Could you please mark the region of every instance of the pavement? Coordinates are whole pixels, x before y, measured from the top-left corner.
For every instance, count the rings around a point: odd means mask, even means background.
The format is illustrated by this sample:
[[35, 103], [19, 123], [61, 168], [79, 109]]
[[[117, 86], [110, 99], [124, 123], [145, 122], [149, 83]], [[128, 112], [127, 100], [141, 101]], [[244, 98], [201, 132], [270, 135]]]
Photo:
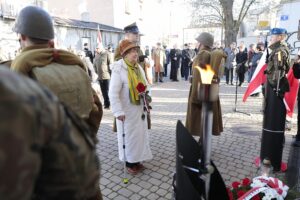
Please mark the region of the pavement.
[[[154, 158], [143, 163], [147, 169], [141, 173], [134, 176], [129, 175], [129, 183], [124, 185], [122, 181], [123, 173], [123, 164], [118, 160], [117, 139], [117, 135], [112, 130], [113, 117], [110, 110], [105, 110], [98, 134], [99, 142], [97, 149], [101, 164], [101, 175], [100, 186], [104, 199], [125, 200], [125, 199], [136, 200], [153, 200], [160, 199], [165, 200], [172, 199], [172, 179], [175, 169], [175, 131], [177, 120], [185, 121], [189, 89], [190, 85], [188, 81], [173, 82], [168, 81], [153, 85], [152, 90], [153, 103], [152, 104], [153, 109], [151, 113], [152, 125], [150, 132], [150, 144]], [[235, 86], [227, 85], [222, 81], [220, 85], [220, 96], [222, 111], [224, 131], [220, 136], [213, 136], [212, 143], [212, 158], [221, 174], [226, 184], [230, 186], [233, 181], [239, 181], [246, 177], [251, 178], [257, 176], [257, 169], [254, 164], [254, 159], [259, 155], [260, 149], [260, 142], [262, 126], [262, 97], [249, 97], [246, 103], [242, 103], [242, 95], [246, 89], [247, 83], [238, 88], [237, 103], [237, 110], [248, 114], [233, 111], [235, 107]], [[292, 130], [286, 132], [286, 140], [283, 155], [283, 161], [287, 162], [291, 143], [293, 139], [291, 136], [296, 134], [296, 114], [292, 119]]]

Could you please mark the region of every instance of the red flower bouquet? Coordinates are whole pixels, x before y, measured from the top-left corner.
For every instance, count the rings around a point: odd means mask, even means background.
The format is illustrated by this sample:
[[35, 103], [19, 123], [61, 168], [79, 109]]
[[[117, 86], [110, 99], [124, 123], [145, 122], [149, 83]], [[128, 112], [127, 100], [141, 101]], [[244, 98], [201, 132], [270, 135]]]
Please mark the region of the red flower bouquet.
[[149, 95], [149, 91], [146, 91], [147, 86], [140, 82], [139, 82], [137, 86], [136, 87], [137, 90], [140, 96], [143, 100], [144, 107], [144, 111], [147, 111], [147, 113], [150, 113], [150, 109], [152, 109], [152, 106], [151, 108], [150, 104], [152, 100], [150, 96]]
[[236, 200], [241, 197], [248, 191], [251, 189], [251, 185], [250, 187], [251, 182], [250, 179], [246, 178], [239, 182], [236, 181], [232, 183], [232, 189], [228, 188], [227, 190], [230, 200]]
[[139, 94], [144, 93], [145, 93], [147, 85], [146, 87], [143, 83], [139, 82], [137, 86], [136, 87], [136, 88], [139, 93]]

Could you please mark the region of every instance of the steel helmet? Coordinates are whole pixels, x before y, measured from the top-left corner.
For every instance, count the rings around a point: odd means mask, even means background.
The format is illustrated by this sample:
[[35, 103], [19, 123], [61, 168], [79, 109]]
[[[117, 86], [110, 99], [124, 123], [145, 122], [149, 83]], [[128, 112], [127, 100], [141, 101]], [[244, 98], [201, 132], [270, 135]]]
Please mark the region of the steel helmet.
[[212, 36], [210, 33], [206, 32], [202, 32], [196, 39], [198, 42], [206, 46], [211, 47], [213, 46], [214, 40], [213, 34]]
[[44, 10], [41, 8], [34, 6], [27, 6], [21, 10], [16, 20], [13, 30], [18, 33], [34, 38], [46, 40], [52, 40], [54, 37], [54, 29], [52, 19], [50, 15]]

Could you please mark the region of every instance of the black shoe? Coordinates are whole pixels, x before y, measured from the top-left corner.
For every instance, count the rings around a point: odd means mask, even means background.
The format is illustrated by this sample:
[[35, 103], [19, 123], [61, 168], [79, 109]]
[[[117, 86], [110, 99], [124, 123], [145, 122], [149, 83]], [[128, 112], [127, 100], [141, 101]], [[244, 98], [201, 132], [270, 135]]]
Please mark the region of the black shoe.
[[233, 85], [233, 83], [230, 84]]
[[159, 80], [159, 82], [163, 83], [163, 80]]
[[109, 106], [104, 106], [104, 109], [109, 109], [111, 107]]

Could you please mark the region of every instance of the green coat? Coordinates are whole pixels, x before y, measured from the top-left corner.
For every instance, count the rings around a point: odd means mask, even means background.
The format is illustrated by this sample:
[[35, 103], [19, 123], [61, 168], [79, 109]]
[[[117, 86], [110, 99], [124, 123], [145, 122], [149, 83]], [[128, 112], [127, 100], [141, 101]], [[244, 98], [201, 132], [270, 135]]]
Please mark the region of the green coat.
[[94, 68], [96, 72], [98, 75], [98, 80], [109, 80], [110, 78], [110, 68], [109, 66], [112, 62], [111, 55], [110, 57], [109, 53], [105, 50], [96, 55], [96, 56], [94, 60]]
[[1, 114], [0, 127], [0, 156], [1, 154], [0, 171], [0, 199], [6, 200], [17, 199], [102, 199], [99, 188], [99, 171], [96, 152], [96, 145], [91, 134], [88, 130], [88, 126], [71, 111], [60, 104], [58, 99], [47, 89], [41, 86], [36, 82], [0, 66], [0, 110]]
[[[195, 136], [202, 136], [201, 118], [202, 108], [202, 102], [198, 98], [198, 88], [201, 83], [200, 72], [194, 67], [204, 64], [219, 63], [220, 67], [222, 59], [220, 59], [215, 54], [211, 54], [210, 49], [202, 49], [198, 54], [194, 60], [193, 65], [193, 76], [192, 83], [190, 89], [188, 103], [188, 107], [186, 121], [186, 127], [191, 134]], [[219, 135], [223, 130], [222, 120], [221, 107], [219, 99], [215, 102], [213, 102], [213, 127], [212, 131], [213, 135]], [[214, 80], [218, 80], [216, 76]], [[215, 81], [216, 85], [219, 82]], [[213, 67], [214, 69], [217, 67]]]

